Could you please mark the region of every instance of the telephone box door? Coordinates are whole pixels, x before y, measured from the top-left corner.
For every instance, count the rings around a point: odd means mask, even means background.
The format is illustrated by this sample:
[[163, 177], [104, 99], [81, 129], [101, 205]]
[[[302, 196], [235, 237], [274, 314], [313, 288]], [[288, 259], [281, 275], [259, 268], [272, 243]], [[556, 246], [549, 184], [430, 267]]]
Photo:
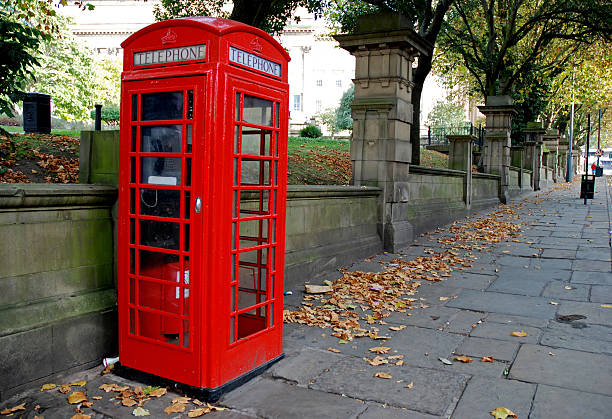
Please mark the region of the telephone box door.
[[204, 134], [205, 77], [139, 81], [124, 83], [124, 101], [122, 119], [120, 192], [122, 196], [122, 213], [128, 215], [121, 226], [120, 251], [122, 276], [129, 281], [123, 281], [120, 290], [121, 361], [123, 365], [196, 386], [200, 376], [200, 342], [203, 331], [197, 315], [201, 290], [200, 275], [202, 261], [201, 241], [193, 238], [202, 236], [202, 222], [207, 210], [205, 191], [206, 184], [201, 168], [205, 154], [202, 141], [196, 141]]

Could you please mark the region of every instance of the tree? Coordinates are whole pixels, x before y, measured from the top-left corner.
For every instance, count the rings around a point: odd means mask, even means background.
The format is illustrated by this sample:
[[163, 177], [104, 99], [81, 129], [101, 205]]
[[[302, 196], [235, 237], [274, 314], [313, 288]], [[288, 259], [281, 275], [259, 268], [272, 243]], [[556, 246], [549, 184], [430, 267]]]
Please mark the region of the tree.
[[352, 114], [351, 109], [351, 104], [354, 98], [354, 85], [352, 85], [348, 90], [344, 92], [341, 98], [339, 106], [336, 110], [336, 126], [338, 130], [352, 130], [353, 126]]
[[[172, 18], [203, 15], [229, 18], [256, 27], [273, 34], [281, 32], [297, 7], [302, 6], [313, 12], [319, 13], [327, 0], [198, 0], [162, 0], [155, 10], [155, 17], [158, 21]], [[227, 11], [232, 4], [231, 12]]]
[[452, 102], [438, 101], [428, 115], [428, 124], [430, 128], [452, 127], [465, 126], [465, 111], [463, 107]]
[[[356, 28], [356, 18], [361, 15], [374, 13], [385, 10], [401, 13], [411, 19], [414, 24], [413, 29], [422, 37], [433, 45], [435, 45], [448, 9], [456, 0], [330, 0], [327, 5], [325, 16], [338, 25], [338, 29], [344, 32], [353, 32]], [[411, 138], [417, 145], [420, 137], [420, 105], [424, 82], [432, 67], [432, 55], [428, 56], [420, 56], [416, 67], [413, 71], [413, 78], [414, 86], [411, 93], [411, 99], [413, 106], [413, 118], [410, 133]], [[412, 149], [412, 163], [418, 165], [420, 161], [420, 147], [415, 145]]]

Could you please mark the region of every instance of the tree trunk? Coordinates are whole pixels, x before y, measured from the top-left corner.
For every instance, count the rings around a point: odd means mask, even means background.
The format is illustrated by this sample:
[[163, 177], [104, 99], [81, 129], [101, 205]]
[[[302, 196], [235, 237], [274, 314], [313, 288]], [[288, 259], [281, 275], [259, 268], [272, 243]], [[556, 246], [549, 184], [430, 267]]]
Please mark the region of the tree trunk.
[[420, 56], [419, 58], [418, 65], [414, 72], [413, 77], [414, 86], [412, 90], [411, 98], [413, 107], [413, 119], [410, 132], [410, 136], [412, 145], [412, 159], [411, 164], [416, 165], [420, 165], [420, 117], [421, 99], [424, 81], [431, 70], [432, 64], [432, 56]]

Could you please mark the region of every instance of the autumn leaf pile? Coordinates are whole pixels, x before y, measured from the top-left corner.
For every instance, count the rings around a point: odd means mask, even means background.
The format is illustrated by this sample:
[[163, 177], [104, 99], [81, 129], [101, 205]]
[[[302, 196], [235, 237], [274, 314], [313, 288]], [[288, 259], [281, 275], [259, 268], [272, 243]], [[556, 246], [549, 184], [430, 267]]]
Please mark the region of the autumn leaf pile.
[[288, 171], [287, 175], [289, 184], [305, 184], [322, 185], [327, 184], [346, 185], [350, 182], [352, 174], [352, 167], [349, 152], [337, 150], [323, 146], [319, 146], [313, 149], [294, 152], [290, 152], [288, 156]]
[[433, 282], [444, 281], [452, 276], [452, 272], [472, 267], [472, 262], [477, 257], [471, 252], [475, 249], [482, 251], [498, 242], [520, 235], [521, 229], [516, 209], [511, 206], [502, 205], [498, 210], [478, 219], [455, 222], [446, 230], [437, 230], [445, 234], [438, 241], [444, 247], [440, 250], [425, 248], [426, 256], [419, 256], [411, 259], [397, 258], [387, 262], [380, 262], [388, 268], [382, 273], [369, 273], [360, 271], [346, 272], [338, 279], [326, 282], [330, 289], [327, 293], [320, 295], [307, 294], [302, 302], [302, 307], [296, 311], [284, 310], [284, 322], [334, 329], [332, 335], [344, 341], [349, 341], [359, 337], [368, 337], [372, 339], [387, 339], [391, 337], [378, 335], [378, 328], [364, 325], [385, 324], [384, 319], [394, 312], [404, 312], [416, 308], [426, 308], [422, 301], [414, 297], [422, 280]]

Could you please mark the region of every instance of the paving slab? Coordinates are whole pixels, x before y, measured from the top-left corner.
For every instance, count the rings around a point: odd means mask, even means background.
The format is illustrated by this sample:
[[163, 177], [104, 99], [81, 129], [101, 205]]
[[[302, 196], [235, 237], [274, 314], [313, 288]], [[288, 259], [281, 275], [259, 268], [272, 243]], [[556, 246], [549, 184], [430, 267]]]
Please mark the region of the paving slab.
[[612, 325], [599, 325], [587, 323], [588, 319], [584, 320], [574, 321], [567, 323], [556, 321], [551, 321], [548, 326], [544, 331], [554, 333], [563, 336], [571, 336], [580, 337], [587, 340], [600, 340], [608, 342], [612, 342]]
[[534, 419], [547, 418], [553, 417], [557, 419], [596, 418], [602, 418], [609, 417], [612, 410], [612, 397], [544, 385], [540, 384], [537, 389], [533, 403], [532, 411], [529, 417]]
[[384, 407], [369, 403], [365, 412], [359, 415], [358, 419], [440, 419], [444, 416], [435, 416], [403, 408], [389, 407], [391, 406]]
[[542, 293], [549, 279], [540, 274], [537, 276], [532, 275], [526, 270], [520, 277], [517, 271], [512, 277], [506, 276], [501, 277], [491, 284], [487, 291], [493, 291], [503, 293], [515, 294], [520, 295], [538, 296]]
[[448, 280], [449, 284], [454, 287], [471, 289], [478, 290], [483, 290], [487, 288], [496, 278], [495, 276], [487, 274], [472, 273], [466, 272], [456, 273], [458, 272], [452, 272], [452, 278]]
[[[470, 336], [474, 337], [478, 337], [508, 341], [515, 343], [537, 343], [542, 333], [542, 330], [534, 327], [526, 326], [519, 326], [510, 324], [506, 324], [489, 322], [484, 322], [471, 331]], [[511, 336], [511, 332], [520, 332], [521, 330], [528, 334], [524, 337], [519, 337]]]
[[399, 321], [397, 323], [432, 329], [442, 329], [447, 326], [455, 315], [461, 311], [461, 310], [438, 305], [423, 309], [416, 309], [408, 311], [409, 316], [405, 316]]
[[579, 314], [587, 316], [584, 322], [591, 324], [612, 325], [612, 308], [602, 307], [601, 303], [580, 302], [566, 301], [558, 306], [558, 314], [560, 315]]
[[587, 339], [582, 336], [560, 334], [553, 332], [544, 332], [540, 340], [540, 344], [554, 348], [560, 348], [576, 350], [585, 352], [600, 353], [610, 355], [612, 355], [612, 346], [609, 341], [591, 339]]
[[[461, 394], [469, 377], [465, 375], [451, 373], [434, 369], [407, 366], [395, 367], [373, 367], [366, 364], [356, 363], [348, 359], [335, 365], [333, 369], [321, 374], [311, 386], [311, 388], [338, 394], [344, 394], [355, 399], [386, 403], [391, 406], [402, 407], [434, 415], [444, 415], [448, 409]], [[392, 375], [391, 379], [374, 378], [375, 372], [382, 372]], [[412, 382], [414, 386], [410, 389], [405, 386]]]
[[590, 298], [591, 302], [608, 303], [612, 303], [612, 286], [593, 285], [591, 289], [591, 294]]
[[530, 268], [544, 271], [555, 272], [561, 270], [570, 271], [572, 268], [572, 261], [570, 260], [547, 259], [537, 258], [531, 258]]
[[576, 253], [578, 253], [574, 250], [554, 249], [544, 249], [542, 253], [541, 258], [564, 259], [576, 259]]
[[565, 349], [557, 349], [553, 351], [554, 356], [549, 355], [550, 348], [536, 345], [526, 344], [520, 348], [516, 359], [510, 371], [509, 378], [523, 381], [549, 385], [571, 389], [612, 396], [612, 386], [609, 379], [612, 375], [612, 357], [604, 355]]
[[[417, 297], [420, 299], [425, 299], [424, 303], [428, 305], [444, 305], [449, 300], [444, 300], [446, 298], [450, 298], [458, 296], [465, 290], [464, 288], [454, 287], [453, 284], [447, 281], [444, 281], [436, 283], [423, 283], [418, 289], [418, 293]], [[439, 300], [441, 296], [443, 300]]]
[[556, 309], [549, 304], [549, 300], [542, 297], [536, 297], [522, 296], [492, 292], [481, 292], [470, 290], [464, 290], [459, 297], [448, 302], [445, 306], [470, 310], [517, 315], [525, 315], [529, 317], [548, 318], [554, 317]]
[[587, 271], [604, 272], [609, 274], [607, 275], [612, 275], [611, 270], [611, 264], [609, 261], [591, 260], [577, 259], [573, 261], [572, 270], [577, 271]]
[[511, 342], [494, 339], [475, 337], [468, 337], [455, 349], [455, 353], [468, 355], [479, 359], [485, 356], [491, 356], [496, 360], [509, 361], [513, 360], [520, 346], [518, 342]]
[[220, 400], [221, 404], [258, 417], [277, 418], [355, 418], [365, 410], [365, 405], [360, 401], [338, 395], [296, 386], [278, 381], [264, 378], [259, 378], [252, 381], [227, 394]]
[[570, 300], [577, 301], [588, 301], [590, 289], [590, 286], [586, 285], [570, 284], [566, 282], [552, 281], [547, 284], [542, 293], [542, 297], [548, 297], [552, 299]]
[[473, 377], [470, 380], [455, 410], [452, 415], [452, 419], [489, 419], [493, 416], [489, 413], [498, 407], [505, 407], [511, 410], [520, 418], [527, 418], [530, 412], [533, 396], [536, 390], [536, 386], [532, 384], [509, 380], [487, 378], [481, 377]]
[[597, 272], [581, 271], [577, 271], [572, 273], [570, 282], [575, 283], [599, 285], [608, 285], [612, 286], [612, 274], [609, 272]]
[[281, 378], [289, 381], [293, 381], [299, 384], [306, 385], [324, 370], [332, 367], [337, 362], [339, 362], [344, 356], [326, 350], [316, 349], [305, 347], [299, 353], [287, 356], [276, 364], [265, 374], [275, 378]]
[[461, 334], [467, 335], [479, 324], [478, 322], [486, 318], [486, 314], [479, 312], [469, 311], [465, 310], [461, 310], [454, 315], [444, 329], [445, 332]]

